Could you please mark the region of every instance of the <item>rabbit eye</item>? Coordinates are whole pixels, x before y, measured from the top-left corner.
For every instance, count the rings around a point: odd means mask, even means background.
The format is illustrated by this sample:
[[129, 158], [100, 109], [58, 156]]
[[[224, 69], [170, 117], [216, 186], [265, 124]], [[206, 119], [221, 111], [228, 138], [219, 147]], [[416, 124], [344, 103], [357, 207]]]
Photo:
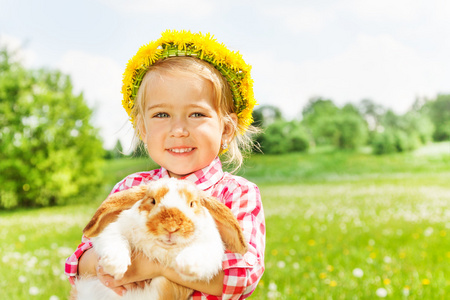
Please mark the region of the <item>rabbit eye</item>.
[[156, 203], [155, 199], [153, 197], [151, 200], [151, 204], [155, 205]]
[[191, 200], [190, 205], [191, 208], [194, 207], [194, 201], [192, 201]]

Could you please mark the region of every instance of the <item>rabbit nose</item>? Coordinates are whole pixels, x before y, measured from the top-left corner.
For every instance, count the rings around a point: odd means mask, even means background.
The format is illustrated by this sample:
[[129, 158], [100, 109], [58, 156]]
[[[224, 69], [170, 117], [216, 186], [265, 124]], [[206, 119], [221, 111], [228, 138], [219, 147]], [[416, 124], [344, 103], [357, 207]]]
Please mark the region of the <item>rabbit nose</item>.
[[177, 233], [175, 232], [179, 231], [179, 228], [174, 226], [170, 226], [172, 227], [166, 228], [164, 229], [170, 234]]

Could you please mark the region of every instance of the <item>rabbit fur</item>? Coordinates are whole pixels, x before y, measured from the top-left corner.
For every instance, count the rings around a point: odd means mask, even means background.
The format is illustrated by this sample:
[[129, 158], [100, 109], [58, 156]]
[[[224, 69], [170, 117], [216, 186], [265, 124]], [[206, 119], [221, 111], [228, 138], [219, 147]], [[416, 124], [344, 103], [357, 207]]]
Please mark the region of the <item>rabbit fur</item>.
[[[100, 258], [99, 263], [103, 270], [117, 279], [122, 278], [131, 262], [131, 251], [138, 251], [166, 266], [175, 269], [184, 280], [192, 281], [196, 280], [209, 281], [222, 269], [222, 260], [225, 249], [243, 254], [247, 251], [247, 245], [238, 222], [229, 209], [215, 198], [208, 196], [189, 181], [172, 179], [162, 179], [112, 194], [103, 202], [83, 231], [84, 235], [91, 239], [94, 248]], [[83, 300], [187, 299], [194, 291], [174, 283], [163, 277], [154, 278], [141, 289], [130, 290], [122, 298], [105, 286], [96, 277], [76, 279], [72, 299]]]

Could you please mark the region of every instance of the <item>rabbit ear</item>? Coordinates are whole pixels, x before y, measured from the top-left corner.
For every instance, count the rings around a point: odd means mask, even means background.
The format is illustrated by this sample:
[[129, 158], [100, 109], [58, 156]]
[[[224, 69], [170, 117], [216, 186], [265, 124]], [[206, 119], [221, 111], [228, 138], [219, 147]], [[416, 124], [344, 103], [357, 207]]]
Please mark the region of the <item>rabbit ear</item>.
[[95, 213], [93, 217], [84, 229], [83, 232], [85, 236], [89, 238], [97, 236], [107, 225], [115, 221], [118, 217], [121, 212], [130, 208], [138, 201], [142, 199], [147, 195], [148, 187], [144, 185], [139, 186], [135, 187], [112, 194], [107, 197], [100, 206]]
[[238, 222], [233, 214], [232, 214], [230, 209], [214, 197], [205, 197], [200, 201], [204, 207], [208, 209], [209, 213], [211, 214], [215, 221], [223, 241], [227, 249], [233, 252], [243, 254], [247, 253], [247, 244], [244, 237], [242, 230]]

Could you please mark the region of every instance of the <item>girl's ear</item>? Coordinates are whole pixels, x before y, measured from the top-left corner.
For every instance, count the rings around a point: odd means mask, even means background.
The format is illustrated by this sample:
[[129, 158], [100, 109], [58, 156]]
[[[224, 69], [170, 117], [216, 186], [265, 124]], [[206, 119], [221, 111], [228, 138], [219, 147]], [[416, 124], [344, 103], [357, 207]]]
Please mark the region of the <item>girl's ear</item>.
[[213, 197], [204, 197], [201, 201], [202, 205], [207, 208], [210, 214], [211, 214], [215, 221], [223, 241], [227, 249], [233, 252], [243, 254], [247, 253], [247, 244], [244, 237], [242, 230], [238, 222], [235, 217], [231, 212], [229, 208], [215, 198]]
[[121, 212], [132, 207], [136, 202], [142, 199], [146, 196], [148, 189], [147, 185], [141, 185], [136, 187], [135, 187], [112, 194], [107, 197], [100, 206], [95, 213], [93, 217], [84, 229], [83, 232], [84, 235], [89, 238], [97, 236], [108, 225], [116, 220]]
[[227, 141], [228, 144], [233, 138], [237, 127], [238, 121], [237, 115], [235, 113], [231, 113], [225, 118], [224, 119], [224, 126], [222, 134], [222, 141]]

